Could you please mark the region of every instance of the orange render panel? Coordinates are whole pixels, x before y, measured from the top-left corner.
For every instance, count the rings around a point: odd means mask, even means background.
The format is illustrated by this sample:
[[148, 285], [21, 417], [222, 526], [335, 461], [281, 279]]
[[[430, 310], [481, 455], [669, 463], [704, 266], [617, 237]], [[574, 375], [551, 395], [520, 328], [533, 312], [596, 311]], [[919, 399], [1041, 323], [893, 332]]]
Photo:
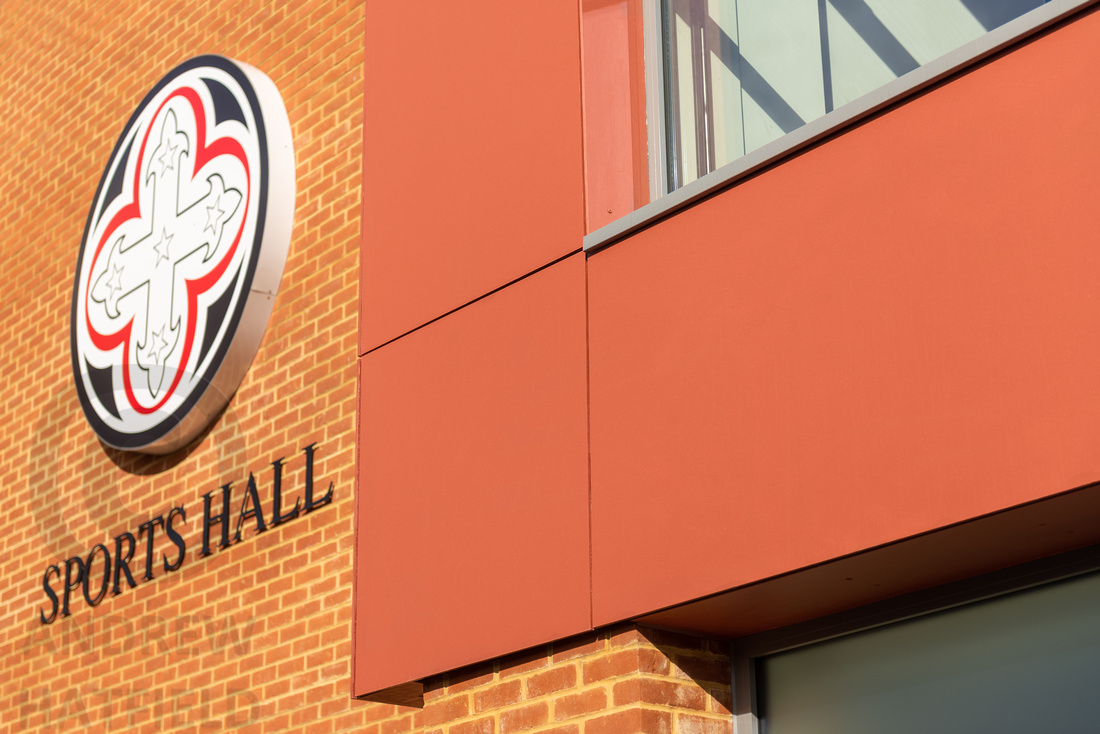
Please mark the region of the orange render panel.
[[1100, 15], [1089, 14], [590, 257], [593, 615], [596, 626], [752, 582], [1100, 480], [1100, 210], [1096, 205], [1100, 98], [1094, 93], [1100, 61]]
[[426, 6], [401, 2], [368, 3], [367, 11], [363, 229], [360, 352], [365, 352], [579, 249], [584, 227], [580, 71], [579, 9], [576, 2], [516, 2], [512, 0], [472, 0]]
[[585, 259], [580, 253], [362, 357], [359, 458], [355, 694], [361, 695], [590, 629], [585, 341]]

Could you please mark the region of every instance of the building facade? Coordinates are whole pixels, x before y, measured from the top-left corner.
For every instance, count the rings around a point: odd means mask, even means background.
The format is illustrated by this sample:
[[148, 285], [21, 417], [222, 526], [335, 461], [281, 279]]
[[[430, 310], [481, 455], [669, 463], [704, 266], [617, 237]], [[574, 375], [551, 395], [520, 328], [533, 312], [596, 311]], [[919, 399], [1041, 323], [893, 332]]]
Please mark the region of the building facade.
[[[1100, 359], [1093, 123], [1100, 18], [1092, 2], [1027, 3], [925, 60], [874, 1], [805, 3], [818, 71], [811, 91], [750, 56], [750, 3], [472, 0], [464, 4], [216, 2], [204, 6], [9, 2], [0, 8], [2, 133], [9, 164], [0, 178], [3, 274], [9, 293], [3, 354], [5, 528], [0, 722], [7, 731], [363, 731], [369, 734], [720, 734], [816, 730], [787, 712], [814, 696], [847, 705], [844, 691], [810, 692], [803, 680], [847, 680], [846, 653], [815, 663], [813, 644], [847, 634], [1032, 586], [1064, 594], [1028, 613], [1007, 602], [964, 630], [1051, 619], [1050, 607], [1078, 610], [1069, 648], [1095, 648], [1091, 583], [1100, 536], [1097, 447]], [[279, 87], [293, 130], [297, 191], [290, 251], [263, 343], [226, 407], [188, 447], [160, 457], [121, 451], [101, 444], [81, 413], [68, 350], [74, 271], [88, 211], [119, 133], [142, 98], [172, 68], [199, 54], [220, 54], [260, 69]], [[864, 43], [890, 71], [866, 90], [841, 77]], [[713, 125], [736, 101], [746, 123], [724, 139]], [[1050, 706], [1087, 699], [1066, 681], [1056, 679]], [[661, 53], [679, 60], [678, 86], [661, 82]], [[1089, 681], [1097, 656], [1060, 666]], [[942, 0], [981, 21], [986, 3]]]

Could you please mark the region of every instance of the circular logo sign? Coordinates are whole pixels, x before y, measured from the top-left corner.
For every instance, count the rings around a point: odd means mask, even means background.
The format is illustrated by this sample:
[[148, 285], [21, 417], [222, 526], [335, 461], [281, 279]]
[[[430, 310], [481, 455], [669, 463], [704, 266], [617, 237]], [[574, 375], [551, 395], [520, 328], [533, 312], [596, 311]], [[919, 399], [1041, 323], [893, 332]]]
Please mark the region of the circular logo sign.
[[271, 79], [250, 66], [214, 55], [188, 60], [165, 76], [139, 105], [120, 136], [101, 179], [88, 216], [76, 270], [71, 316], [71, 356], [77, 390], [86, 418], [102, 441], [116, 449], [165, 454], [184, 446], [209, 424], [239, 385], [258, 348], [269, 317], [285, 264], [293, 218], [295, 183], [291, 129], [281, 98]]

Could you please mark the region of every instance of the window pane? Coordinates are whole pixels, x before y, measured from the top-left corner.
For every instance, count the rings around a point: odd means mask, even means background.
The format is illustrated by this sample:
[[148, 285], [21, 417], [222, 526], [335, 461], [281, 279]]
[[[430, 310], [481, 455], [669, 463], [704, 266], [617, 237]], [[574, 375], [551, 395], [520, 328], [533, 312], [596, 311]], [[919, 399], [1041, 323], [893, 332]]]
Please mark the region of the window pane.
[[669, 176], [669, 189], [675, 189], [975, 39], [994, 28], [1038, 6], [1046, 0], [665, 0], [664, 20]]
[[766, 734], [857, 734], [951, 732], [995, 732], [1009, 734], [1055, 731], [1064, 734], [1095, 732], [1100, 718], [1100, 697], [1095, 694], [1100, 675], [1100, 574], [1092, 574], [852, 635], [761, 659], [757, 667], [760, 710]]

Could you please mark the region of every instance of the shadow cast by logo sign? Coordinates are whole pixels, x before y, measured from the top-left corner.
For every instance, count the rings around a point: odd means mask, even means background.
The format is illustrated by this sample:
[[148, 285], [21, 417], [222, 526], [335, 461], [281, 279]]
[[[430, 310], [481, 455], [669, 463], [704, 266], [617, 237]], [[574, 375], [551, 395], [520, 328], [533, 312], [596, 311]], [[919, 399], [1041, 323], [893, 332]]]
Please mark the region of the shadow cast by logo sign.
[[[86, 426], [80, 404], [71, 385], [65, 384], [56, 388], [39, 415], [29, 448], [28, 486], [40, 489], [31, 493], [29, 505], [38, 533], [51, 556], [61, 558], [82, 554], [86, 549], [87, 542], [74, 536], [70, 528], [79, 522], [70, 515], [73, 506], [60, 500], [59, 486], [97, 487], [110, 483], [103, 459], [108, 459], [115, 468], [135, 477], [152, 477], [172, 470], [189, 457], [217, 430], [217, 437], [213, 446], [217, 453], [217, 476], [236, 476], [246, 472], [250, 457], [247, 442], [235, 413], [229, 403], [191, 443], [174, 453], [156, 456], [123, 451], [109, 447], [98, 439], [85, 441], [82, 446], [65, 436], [76, 425], [90, 440], [94, 435]], [[96, 493], [93, 502], [87, 493], [81, 496], [82, 507], [86, 515], [79, 523], [90, 519], [98, 532], [108, 533], [117, 527], [134, 527], [145, 520], [144, 515], [135, 512], [123, 501], [120, 484], [115, 480], [113, 489]], [[55, 491], [42, 491], [51, 486]]]

